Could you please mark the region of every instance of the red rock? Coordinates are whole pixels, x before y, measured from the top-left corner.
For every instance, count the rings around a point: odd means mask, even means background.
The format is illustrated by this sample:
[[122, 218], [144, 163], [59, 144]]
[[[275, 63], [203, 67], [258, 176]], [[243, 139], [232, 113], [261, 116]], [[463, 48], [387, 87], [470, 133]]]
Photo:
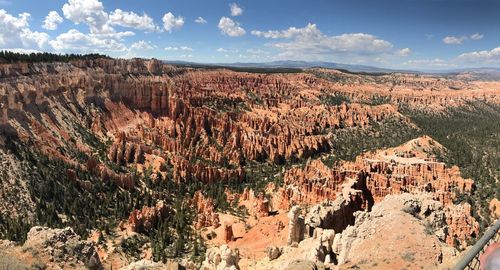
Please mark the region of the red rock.
[[169, 208], [165, 205], [163, 201], [159, 201], [154, 207], [149, 207], [145, 206], [140, 210], [134, 209], [130, 215], [129, 214], [128, 222], [132, 231], [139, 232], [149, 232], [153, 227], [156, 223], [166, 216], [169, 212]]
[[228, 243], [234, 241], [234, 237], [233, 233], [232, 224], [224, 224], [224, 229], [223, 234], [224, 232], [223, 238], [226, 243]]
[[197, 208], [196, 214], [197, 213], [195, 224], [195, 228], [199, 229], [212, 226], [216, 228], [220, 226], [219, 215], [215, 212], [214, 207], [213, 199], [204, 197], [201, 191], [196, 191], [193, 197], [193, 203]]

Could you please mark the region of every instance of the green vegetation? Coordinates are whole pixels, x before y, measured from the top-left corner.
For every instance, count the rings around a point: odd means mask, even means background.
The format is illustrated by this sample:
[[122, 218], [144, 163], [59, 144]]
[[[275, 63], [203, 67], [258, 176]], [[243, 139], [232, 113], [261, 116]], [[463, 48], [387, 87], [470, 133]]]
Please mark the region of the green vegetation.
[[410, 262], [410, 263], [415, 261], [415, 254], [412, 252], [407, 252], [405, 253], [400, 257], [404, 260], [408, 262]]
[[237, 67], [233, 66], [215, 65], [202, 64], [192, 63], [171, 63], [172, 65], [180, 67], [187, 67], [205, 69], [209, 70], [216, 69], [226, 69], [237, 72], [257, 73], [261, 74], [284, 73], [300, 73], [304, 70], [297, 68], [289, 68], [255, 67]]
[[332, 165], [335, 160], [354, 160], [359, 155], [365, 152], [373, 151], [378, 149], [394, 147], [402, 144], [421, 135], [421, 132], [409, 122], [402, 118], [397, 118], [387, 118], [379, 122], [372, 121], [369, 126], [363, 128], [359, 127], [351, 127], [335, 130], [332, 140], [334, 158], [331, 155], [326, 164]]
[[[35, 220], [32, 224], [21, 218], [14, 220], [7, 217], [0, 216], [0, 237], [24, 243], [27, 232], [32, 226], [41, 225], [53, 228], [72, 227], [81, 237], [87, 237], [91, 229], [98, 229], [112, 235], [112, 231], [117, 225], [118, 221], [127, 219], [133, 209], [140, 209], [144, 206], [154, 206], [159, 199], [163, 200], [172, 207], [173, 212], [159, 222], [153, 224], [153, 228], [142, 236], [125, 239], [120, 244], [121, 249], [127, 256], [138, 259], [143, 245], [150, 241], [153, 252], [153, 257], [157, 260], [167, 261], [167, 259], [187, 255], [198, 261], [202, 260], [206, 248], [200, 237], [190, 226], [193, 222], [195, 214], [191, 206], [187, 203], [196, 191], [203, 189], [202, 183], [198, 181], [177, 184], [158, 175], [158, 181], [151, 181], [151, 175], [147, 174], [144, 178], [145, 189], [133, 189], [129, 191], [120, 188], [111, 180], [104, 180], [89, 172], [80, 169], [58, 159], [50, 159], [40, 153], [32, 152], [30, 147], [16, 142], [9, 145], [11, 151], [29, 164], [25, 169], [29, 171], [28, 188], [33, 200], [36, 204], [34, 211], [35, 215]], [[229, 208], [222, 185], [205, 189], [207, 194], [218, 198], [219, 208]], [[139, 177], [135, 176], [135, 182], [139, 183]]]
[[99, 54], [57, 54], [44, 52], [42, 53], [33, 53], [27, 54], [8, 51], [0, 51], [0, 63], [5, 63], [26, 62], [30, 63], [43, 62], [66, 62], [76, 60], [92, 60], [102, 58], [111, 58], [107, 56]]
[[447, 150], [440, 158], [449, 166], [457, 165], [461, 169], [461, 173], [464, 178], [471, 178], [475, 180], [476, 191], [469, 196], [465, 195], [458, 198], [467, 201], [473, 206], [473, 215], [480, 223], [482, 229], [491, 224], [488, 206], [491, 199], [500, 197], [500, 187], [498, 183], [500, 176], [500, 124], [500, 107], [479, 101], [469, 103], [464, 106], [450, 109], [444, 114], [434, 114], [418, 111], [401, 110], [407, 115], [421, 128], [423, 133], [429, 135], [443, 145]]
[[139, 260], [141, 255], [142, 247], [147, 243], [147, 239], [145, 239], [140, 236], [135, 235], [131, 237], [123, 239], [120, 244], [121, 249], [127, 256], [132, 258], [136, 260]]
[[320, 99], [321, 103], [330, 106], [337, 106], [342, 104], [343, 103], [350, 103], [350, 98], [347, 96], [343, 94], [339, 93], [333, 93], [335, 94], [330, 94], [321, 96]]
[[[28, 146], [15, 142], [12, 146], [15, 153], [28, 163], [24, 169], [28, 172], [27, 186], [33, 200], [37, 207], [33, 210], [38, 224], [58, 228], [70, 226], [80, 235], [86, 236], [91, 228], [96, 228], [107, 231], [116, 226], [116, 221], [127, 217], [135, 205], [141, 204], [141, 196], [134, 191], [130, 193], [119, 188], [111, 181], [104, 181], [91, 173], [73, 166], [59, 159], [50, 159], [45, 155], [32, 151]], [[13, 225], [11, 220], [5, 220], [4, 226], [21, 228], [19, 229], [10, 229], [12, 236], [7, 238], [23, 242], [22, 234], [26, 233], [30, 226], [20, 219]]]

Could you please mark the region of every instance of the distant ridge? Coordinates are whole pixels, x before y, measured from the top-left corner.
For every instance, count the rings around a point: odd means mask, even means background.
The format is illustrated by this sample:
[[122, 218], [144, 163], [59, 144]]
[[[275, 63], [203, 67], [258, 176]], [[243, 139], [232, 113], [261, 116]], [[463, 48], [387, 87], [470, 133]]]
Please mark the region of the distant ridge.
[[352, 72], [381, 73], [414, 73], [437, 74], [443, 74], [464, 73], [466, 72], [482, 74], [492, 74], [496, 75], [500, 74], [500, 68], [489, 67], [471, 68], [462, 68], [442, 70], [423, 69], [419, 70], [393, 69], [376, 67], [374, 66], [337, 63], [320, 61], [301, 61], [287, 60], [267, 62], [253, 62], [215, 63], [203, 63], [184, 61], [173, 61], [165, 60], [164, 62], [170, 64], [197, 67], [224, 67], [247, 68], [265, 68], [269, 69], [273, 68], [292, 69], [324, 68], [344, 70]]
[[202, 66], [225, 67], [252, 68], [285, 68], [296, 69], [319, 68], [323, 68], [347, 70], [353, 72], [382, 73], [392, 73], [396, 72], [409, 73], [419, 73], [418, 71], [395, 69], [390, 69], [364, 65], [355, 65], [330, 62], [316, 61], [297, 61], [289, 60], [266, 62], [257, 62], [245, 63], [241, 62], [229, 63], [200, 63], [185, 61], [167, 61], [164, 62], [171, 64], [198, 67]]

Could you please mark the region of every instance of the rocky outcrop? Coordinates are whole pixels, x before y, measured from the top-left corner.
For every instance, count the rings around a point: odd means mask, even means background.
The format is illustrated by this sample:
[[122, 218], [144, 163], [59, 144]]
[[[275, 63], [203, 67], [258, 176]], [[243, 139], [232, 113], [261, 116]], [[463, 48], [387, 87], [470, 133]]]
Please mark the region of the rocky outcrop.
[[212, 226], [216, 228], [220, 226], [219, 214], [215, 212], [213, 199], [205, 197], [201, 191], [196, 191], [193, 198], [193, 203], [196, 207], [197, 211], [196, 212], [197, 214], [195, 224], [195, 228], [199, 229]]
[[258, 196], [256, 201], [255, 202], [254, 208], [256, 212], [256, 214], [260, 217], [264, 217], [269, 215], [270, 209], [270, 200], [266, 198], [265, 198], [263, 194], [262, 194]]
[[282, 253], [282, 249], [278, 247], [275, 246], [271, 246], [266, 248], [266, 253], [269, 260], [274, 260], [278, 258], [281, 254]]
[[445, 214], [447, 227], [447, 233], [446, 242], [451, 246], [458, 248], [464, 248], [468, 246], [468, 242], [473, 239], [477, 238], [479, 235], [479, 224], [472, 215], [471, 205], [467, 203], [463, 203], [464, 204], [446, 206], [445, 210]]
[[149, 207], [145, 206], [140, 210], [134, 209], [130, 215], [129, 214], [128, 222], [132, 231], [139, 232], [148, 232], [152, 229], [154, 225], [169, 214], [170, 210], [168, 206], [162, 201], [158, 201], [155, 207]]
[[222, 245], [221, 247], [217, 247], [211, 248], [207, 250], [205, 260], [202, 264], [201, 269], [204, 270], [234, 270], [239, 269], [238, 263], [240, 259], [239, 252], [237, 249], [233, 250], [226, 245]]
[[314, 261], [306, 260], [295, 260], [291, 262], [283, 269], [286, 270], [323, 270], [325, 269], [323, 265], [321, 264], [315, 263]]
[[292, 245], [292, 244], [300, 242], [304, 237], [305, 230], [304, 217], [301, 216], [301, 209], [299, 206], [296, 206], [292, 207], [288, 215], [289, 221], [289, 232], [287, 242], [288, 245]]
[[306, 231], [309, 237], [314, 236], [315, 230], [318, 228], [335, 230], [337, 232], [341, 232], [348, 226], [354, 224], [355, 220], [354, 213], [362, 209], [363, 201], [359, 195], [360, 191], [355, 191], [355, 193], [349, 195], [346, 199], [344, 196], [340, 196], [334, 201], [329, 201], [313, 206], [307, 214], [305, 219]]
[[120, 270], [145, 270], [143, 269], [152, 270], [177, 270], [192, 269], [182, 266], [179, 262], [173, 261], [167, 261], [166, 263], [160, 262], [155, 262], [151, 260], [142, 259], [144, 260], [135, 261], [124, 267], [120, 268]]
[[234, 236], [232, 226], [232, 224], [226, 224], [228, 223], [224, 224], [224, 229], [223, 234], [224, 232], [223, 238], [226, 243], [228, 243], [234, 241]]
[[[381, 202], [375, 205], [371, 212], [355, 212], [356, 223], [352, 226], [348, 226], [341, 234], [336, 234], [332, 246], [337, 264], [343, 264], [349, 261], [361, 262], [370, 252], [376, 252], [377, 256], [388, 256], [392, 252], [396, 252], [400, 255], [392, 254], [394, 261], [405, 260], [411, 260], [429, 267], [434, 267], [443, 261], [443, 253], [448, 252], [449, 247], [438, 239], [447, 231], [442, 229], [445, 225], [443, 208], [441, 203], [433, 200], [429, 194], [417, 195], [404, 194], [400, 195], [389, 195]], [[377, 247], [376, 242], [382, 242], [384, 233], [389, 239], [390, 243], [400, 235], [404, 235], [407, 242], [394, 251], [394, 246], [398, 243], [393, 243], [391, 250], [382, 250], [376, 251]], [[363, 249], [363, 254], [359, 253]], [[369, 251], [366, 249], [374, 249]]]
[[144, 153], [145, 153], [144, 149], [145, 147], [138, 143], [130, 142], [126, 142], [126, 137], [124, 133], [120, 133], [117, 137], [115, 141], [111, 146], [108, 151], [108, 159], [111, 161], [116, 163], [120, 165], [126, 165], [130, 163], [144, 163]]
[[101, 262], [96, 249], [92, 243], [87, 242], [80, 240], [80, 238], [71, 228], [57, 229], [53, 229], [37, 226], [32, 228], [31, 228], [27, 235], [27, 239], [23, 246], [44, 254], [45, 257], [50, 261], [46, 262], [54, 267], [60, 267], [65, 268], [71, 265], [83, 267], [90, 269], [101, 269], [102, 267]]
[[[440, 145], [429, 137], [423, 136], [398, 147], [359, 156], [354, 162], [338, 162], [331, 168], [324, 165], [322, 161], [318, 159], [310, 161], [303, 167], [294, 167], [285, 172], [285, 185], [279, 192], [278, 202], [281, 208], [287, 209], [290, 205], [299, 203], [306, 204], [312, 204], [328, 200], [332, 201], [338, 198], [339, 193], [345, 201], [338, 205], [350, 202], [351, 207], [340, 207], [336, 210], [331, 209], [327, 211], [325, 207], [316, 206], [312, 208], [313, 217], [319, 217], [323, 214], [336, 212], [335, 217], [331, 214], [328, 219], [323, 216], [321, 221], [305, 221], [312, 223], [311, 227], [331, 228], [338, 232], [343, 230], [346, 226], [354, 223], [353, 212], [364, 209], [370, 210], [374, 203], [383, 200], [386, 196], [406, 193], [417, 194], [426, 193], [432, 197], [420, 206], [426, 208], [428, 212], [434, 214], [437, 208], [441, 214], [445, 211], [446, 219], [441, 215], [439, 224], [433, 222], [435, 229], [447, 226], [449, 232], [441, 234], [441, 239], [451, 245], [457, 240], [461, 245], [477, 235], [477, 224], [472, 216], [468, 205], [456, 206], [452, 203], [458, 194], [469, 194], [474, 189], [474, 182], [470, 179], [463, 179], [457, 167], [447, 168], [444, 163], [436, 161], [434, 157], [427, 154], [441, 149]], [[328, 226], [320, 225], [326, 220], [332, 220]], [[312, 235], [313, 231], [308, 229], [308, 234]], [[337, 227], [331, 227], [334, 222]], [[346, 185], [353, 188], [346, 189]]]

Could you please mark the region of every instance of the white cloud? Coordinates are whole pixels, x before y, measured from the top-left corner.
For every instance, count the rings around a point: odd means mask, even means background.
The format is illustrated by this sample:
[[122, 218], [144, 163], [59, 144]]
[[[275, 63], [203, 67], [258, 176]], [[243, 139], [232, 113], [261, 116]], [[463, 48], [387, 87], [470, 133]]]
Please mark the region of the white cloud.
[[180, 49], [184, 51], [193, 51], [193, 49], [189, 47], [185, 46], [181, 46]]
[[60, 24], [63, 22], [63, 18], [56, 12], [58, 11], [50, 11], [46, 17], [44, 21], [43, 28], [49, 30], [56, 30], [59, 24]]
[[228, 6], [230, 6], [231, 16], [239, 16], [243, 14], [243, 9], [240, 7], [235, 3], [232, 3]]
[[280, 31], [252, 31], [253, 35], [271, 39], [284, 39], [289, 41], [272, 43], [267, 45], [282, 51], [277, 58], [283, 59], [316, 60], [332, 60], [333, 57], [337, 61], [361, 62], [372, 61], [376, 56], [389, 55], [393, 55], [396, 53], [393, 49], [393, 45], [389, 42], [372, 35], [363, 33], [351, 33], [334, 36], [327, 36], [320, 31], [315, 24], [310, 23], [302, 28], [290, 27], [289, 29]]
[[179, 56], [182, 58], [193, 58], [194, 56], [190, 54], [184, 54]]
[[170, 32], [175, 29], [180, 29], [184, 24], [184, 18], [180, 16], [175, 16], [170, 12], [169, 12], [165, 14], [162, 19], [164, 24], [164, 27], [166, 31]]
[[102, 39], [108, 39], [123, 40], [124, 37], [128, 37], [136, 35], [135, 34], [135, 33], [130, 31], [126, 31], [124, 32], [116, 32], [106, 33], [92, 34], [88, 34], [91, 36]]
[[497, 47], [491, 50], [477, 51], [475, 51], [461, 54], [457, 58], [458, 61], [478, 66], [484, 66], [485, 64], [490, 65], [500, 65], [500, 47]]
[[170, 47], [163, 48], [167, 51], [193, 51], [195, 50], [187, 46], [174, 47], [168, 46]]
[[109, 16], [109, 20], [110, 24], [115, 25], [119, 25], [119, 26], [132, 28], [140, 30], [151, 31], [149, 32], [155, 31], [159, 31], [159, 27], [155, 24], [153, 19], [146, 14], [144, 14], [141, 16], [133, 12], [127, 12], [120, 9], [116, 9], [116, 10], [112, 12]]
[[308, 25], [302, 28], [291, 27], [286, 30], [278, 31], [277, 30], [261, 31], [255, 30], [251, 31], [251, 34], [260, 37], [275, 39], [288, 39], [298, 37], [302, 38], [313, 37], [318, 37], [323, 35], [319, 29], [317, 29], [316, 24], [309, 23]]
[[34, 48], [32, 47], [43, 48], [48, 43], [49, 39], [49, 34], [41, 32], [33, 31], [29, 28], [30, 13], [20, 13], [17, 17], [13, 16], [2, 9], [0, 9], [0, 46], [5, 47], [15, 47]]
[[442, 41], [446, 44], [451, 45], [459, 45], [463, 43], [467, 38], [466, 36], [459, 37], [451, 36], [445, 36]]
[[485, 35], [478, 33], [476, 33], [472, 35], [471, 34], [470, 39], [475, 40], [479, 40], [483, 38], [484, 36]]
[[246, 31], [240, 26], [240, 24], [227, 17], [221, 17], [220, 21], [219, 22], [218, 27], [221, 31], [221, 33], [232, 37], [242, 36], [245, 35]]
[[205, 24], [208, 22], [202, 17], [197, 17], [199, 18], [195, 19], [195, 22], [199, 24]]
[[156, 46], [151, 44], [151, 42], [147, 42], [143, 40], [140, 40], [140, 41], [133, 43], [131, 46], [132, 49], [143, 50], [151, 50], [155, 48], [156, 48]]
[[62, 8], [65, 18], [72, 21], [77, 24], [84, 23], [88, 25], [91, 33], [104, 33], [115, 32], [108, 22], [108, 14], [104, 10], [103, 4], [97, 0], [68, 0], [68, 3], [64, 4]]
[[222, 52], [221, 53], [227, 52], [227, 50], [223, 48], [219, 48], [215, 50], [218, 52]]
[[114, 51], [124, 51], [127, 49], [125, 45], [118, 40], [113, 38], [104, 38], [101, 36], [97, 36], [92, 34], [86, 35], [75, 29], [72, 29], [67, 32], [63, 33], [56, 37], [56, 39], [50, 41], [51, 46], [57, 51], [67, 51], [90, 52], [100, 52], [105, 51], [109, 52]]
[[411, 53], [411, 49], [409, 48], [405, 48], [398, 50], [396, 53], [396, 55], [405, 57], [406, 56], [410, 55]]

